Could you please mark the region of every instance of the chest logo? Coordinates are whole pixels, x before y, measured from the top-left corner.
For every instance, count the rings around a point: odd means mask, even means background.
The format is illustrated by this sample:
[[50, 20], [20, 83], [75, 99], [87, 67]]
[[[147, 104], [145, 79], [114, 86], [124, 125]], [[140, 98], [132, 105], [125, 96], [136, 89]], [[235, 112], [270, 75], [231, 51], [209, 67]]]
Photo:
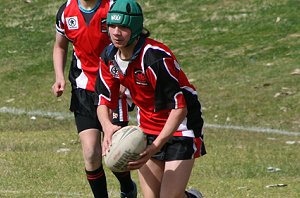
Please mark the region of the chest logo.
[[112, 65], [110, 65], [110, 72], [114, 78], [119, 78], [118, 70], [116, 66]]
[[134, 73], [135, 79], [135, 83], [139, 85], [142, 85], [147, 86], [148, 84], [146, 76], [142, 73], [142, 70], [136, 70]]
[[75, 30], [79, 28], [78, 20], [77, 16], [73, 16], [75, 17], [67, 17], [66, 20], [67, 25], [69, 30]]

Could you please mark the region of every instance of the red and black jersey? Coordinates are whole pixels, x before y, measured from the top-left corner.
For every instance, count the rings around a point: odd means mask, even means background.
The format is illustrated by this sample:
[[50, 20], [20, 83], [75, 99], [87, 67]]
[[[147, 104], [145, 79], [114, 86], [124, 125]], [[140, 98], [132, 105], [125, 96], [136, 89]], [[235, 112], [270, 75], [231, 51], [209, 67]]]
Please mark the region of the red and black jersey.
[[65, 36], [73, 44], [73, 54], [69, 77], [73, 88], [82, 88], [90, 91], [94, 91], [96, 77], [99, 65], [99, 57], [102, 51], [110, 42], [107, 31], [106, 22], [106, 17], [112, 3], [112, 0], [101, 0], [99, 3], [91, 20], [87, 24], [78, 4], [78, 0], [69, 0], [64, 4], [62, 5], [57, 14], [56, 19], [56, 28], [57, 32]]
[[128, 88], [133, 101], [137, 108], [137, 120], [139, 125], [145, 133], [157, 135], [161, 132], [168, 118], [171, 109], [175, 109], [187, 107], [188, 111], [187, 116], [174, 134], [173, 136], [202, 137], [202, 132], [203, 122], [200, 101], [199, 103], [197, 93], [193, 85], [190, 84], [186, 76], [180, 67], [175, 57], [169, 48], [163, 44], [149, 38], [145, 38], [141, 37], [136, 47], [132, 58], [125, 73], [122, 72], [116, 62], [115, 55], [118, 50], [112, 44], [103, 51], [100, 58], [100, 67], [95, 90], [98, 95], [96, 100], [98, 105], [105, 105], [112, 109], [116, 109], [119, 93], [119, 86], [121, 84]]

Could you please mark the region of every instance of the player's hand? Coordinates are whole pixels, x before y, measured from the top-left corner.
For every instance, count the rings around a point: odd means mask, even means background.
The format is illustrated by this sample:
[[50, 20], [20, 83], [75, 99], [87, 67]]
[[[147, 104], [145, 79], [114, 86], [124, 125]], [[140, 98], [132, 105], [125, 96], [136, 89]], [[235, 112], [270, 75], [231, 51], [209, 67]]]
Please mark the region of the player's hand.
[[104, 135], [102, 145], [102, 156], [105, 156], [108, 151], [109, 153], [109, 149], [112, 143], [112, 135], [117, 131], [122, 128], [120, 127], [122, 126], [113, 125], [108, 126], [110, 127], [106, 127], [104, 128], [103, 126]]
[[154, 154], [158, 152], [158, 148], [153, 144], [152, 144], [148, 146], [147, 146], [145, 150], [140, 154], [140, 158], [139, 159], [135, 161], [129, 162], [127, 167], [129, 170], [133, 170], [141, 168]]
[[60, 97], [63, 93], [65, 88], [65, 84], [66, 84], [65, 80], [59, 80], [61, 81], [57, 81], [53, 84], [52, 89], [53, 93], [56, 97]]

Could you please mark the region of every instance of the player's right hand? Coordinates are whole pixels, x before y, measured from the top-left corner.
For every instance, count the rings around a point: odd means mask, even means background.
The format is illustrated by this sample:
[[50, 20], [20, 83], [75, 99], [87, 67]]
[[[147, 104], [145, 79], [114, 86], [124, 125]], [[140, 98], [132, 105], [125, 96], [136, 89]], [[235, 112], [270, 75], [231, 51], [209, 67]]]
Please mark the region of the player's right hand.
[[59, 97], [63, 94], [65, 86], [65, 81], [63, 80], [61, 81], [57, 81], [53, 84], [52, 88], [53, 94], [57, 97]]
[[104, 135], [102, 143], [102, 156], [105, 156], [109, 150], [110, 147], [112, 143], [112, 135], [117, 131], [122, 128], [120, 127], [122, 126], [119, 126], [111, 124], [110, 127], [101, 126], [103, 127], [103, 129]]

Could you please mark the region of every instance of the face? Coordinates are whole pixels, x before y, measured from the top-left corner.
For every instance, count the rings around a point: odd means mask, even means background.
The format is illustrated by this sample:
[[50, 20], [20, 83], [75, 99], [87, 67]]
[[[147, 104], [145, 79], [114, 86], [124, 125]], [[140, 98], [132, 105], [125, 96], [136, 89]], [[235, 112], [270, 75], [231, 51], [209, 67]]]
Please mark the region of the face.
[[109, 28], [109, 33], [112, 41], [115, 46], [115, 47], [120, 48], [126, 47], [131, 36], [131, 30], [128, 28], [123, 26], [117, 25], [110, 25]]

